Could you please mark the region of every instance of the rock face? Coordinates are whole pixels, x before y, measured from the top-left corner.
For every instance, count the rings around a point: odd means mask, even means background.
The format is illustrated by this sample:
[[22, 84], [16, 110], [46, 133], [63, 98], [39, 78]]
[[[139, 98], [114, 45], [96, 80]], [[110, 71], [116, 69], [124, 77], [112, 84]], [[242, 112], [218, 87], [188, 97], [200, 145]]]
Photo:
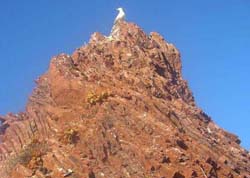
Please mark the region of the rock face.
[[48, 71], [37, 80], [37, 86], [30, 97], [25, 112], [1, 117], [0, 178], [61, 178], [65, 177], [74, 178], [196, 178], [232, 178], [239, 177], [250, 178], [250, 154], [240, 146], [238, 137], [221, 129], [200, 109], [195, 104], [194, 97], [189, 89], [186, 81], [182, 79], [180, 53], [172, 44], [168, 43], [158, 34], [154, 32], [148, 36], [135, 24], [122, 21], [114, 26], [110, 37], [105, 37], [97, 32], [93, 34], [88, 44], [76, 50], [72, 55], [60, 54], [52, 59]]

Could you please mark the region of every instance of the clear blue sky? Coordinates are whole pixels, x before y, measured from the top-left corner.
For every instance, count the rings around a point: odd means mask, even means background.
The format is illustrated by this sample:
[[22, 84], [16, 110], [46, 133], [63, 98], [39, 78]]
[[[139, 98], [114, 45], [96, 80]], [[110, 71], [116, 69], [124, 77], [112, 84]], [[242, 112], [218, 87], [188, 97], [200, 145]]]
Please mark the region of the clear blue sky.
[[3, 115], [10, 111], [15, 112], [22, 111], [34, 85], [34, 80], [40, 75], [46, 71], [51, 57], [63, 52], [71, 54], [75, 49], [88, 41], [91, 34], [96, 31], [108, 34], [116, 14], [115, 8], [119, 6], [124, 7], [127, 14], [127, 19], [136, 23], [147, 32], [156, 31], [162, 34], [168, 42], [174, 43], [181, 52], [182, 56], [184, 78], [187, 79], [196, 99], [196, 103], [220, 126], [240, 136], [243, 147], [250, 149], [250, 53], [250, 0], [211, 0], [207, 1], [195, 0], [184, 1], [180, 0], [159, 0], [155, 1], [137, 0], [88, 0], [42, 0], [30, 1], [10, 0], [1, 2], [0, 9], [0, 50], [1, 54], [0, 65], [0, 114]]

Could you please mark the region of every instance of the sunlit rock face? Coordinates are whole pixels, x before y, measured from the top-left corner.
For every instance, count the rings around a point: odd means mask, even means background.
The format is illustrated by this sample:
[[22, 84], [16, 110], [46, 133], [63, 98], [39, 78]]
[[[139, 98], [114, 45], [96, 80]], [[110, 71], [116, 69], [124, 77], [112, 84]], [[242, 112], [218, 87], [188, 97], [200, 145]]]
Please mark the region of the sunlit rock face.
[[250, 154], [240, 146], [238, 137], [221, 129], [200, 109], [196, 106], [193, 95], [188, 87], [187, 82], [182, 78], [180, 54], [178, 50], [174, 45], [167, 42], [156, 31], [147, 36], [136, 24], [120, 21], [113, 28], [109, 38], [97, 32], [92, 35], [88, 44], [79, 48], [71, 55], [61, 54], [52, 58], [48, 71], [37, 80], [37, 86], [30, 97], [24, 112], [16, 114], [10, 114], [0, 118], [2, 123], [0, 131], [0, 178], [61, 178], [65, 177], [80, 178], [188, 178], [194, 177], [203, 178], [232, 178], [237, 177], [248, 178], [250, 174]]

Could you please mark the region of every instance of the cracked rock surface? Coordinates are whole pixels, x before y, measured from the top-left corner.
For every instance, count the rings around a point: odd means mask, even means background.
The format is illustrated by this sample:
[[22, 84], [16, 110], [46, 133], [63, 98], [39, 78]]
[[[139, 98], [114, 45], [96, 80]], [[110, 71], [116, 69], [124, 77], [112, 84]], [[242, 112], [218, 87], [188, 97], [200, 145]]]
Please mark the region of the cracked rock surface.
[[17, 114], [9, 114], [0, 118], [2, 124], [0, 128], [0, 178], [7, 178], [137, 178], [250, 178], [250, 154], [239, 145], [240, 141], [238, 137], [218, 127], [196, 104], [186, 81], [182, 78], [180, 54], [178, 50], [174, 45], [167, 42], [157, 33], [146, 34], [134, 23], [121, 21], [114, 26], [110, 37], [106, 37], [99, 33], [94, 33], [88, 44], [79, 48], [71, 55], [61, 54], [52, 58], [48, 71], [37, 80], [37, 85], [29, 99], [25, 111]]

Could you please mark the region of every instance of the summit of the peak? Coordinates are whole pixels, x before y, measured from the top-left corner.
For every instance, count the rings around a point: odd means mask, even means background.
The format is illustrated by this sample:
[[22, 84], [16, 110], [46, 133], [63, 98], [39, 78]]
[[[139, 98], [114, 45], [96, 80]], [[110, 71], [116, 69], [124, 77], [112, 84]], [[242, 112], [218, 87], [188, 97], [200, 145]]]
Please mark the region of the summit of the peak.
[[132, 38], [147, 38], [147, 36], [144, 32], [139, 26], [134, 23], [125, 21], [120, 21], [116, 23], [115, 23], [112, 29], [110, 36], [111, 36], [116, 39], [124, 40], [128, 40]]

